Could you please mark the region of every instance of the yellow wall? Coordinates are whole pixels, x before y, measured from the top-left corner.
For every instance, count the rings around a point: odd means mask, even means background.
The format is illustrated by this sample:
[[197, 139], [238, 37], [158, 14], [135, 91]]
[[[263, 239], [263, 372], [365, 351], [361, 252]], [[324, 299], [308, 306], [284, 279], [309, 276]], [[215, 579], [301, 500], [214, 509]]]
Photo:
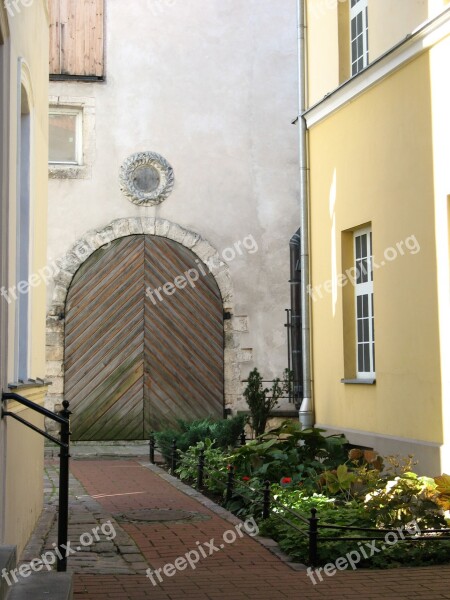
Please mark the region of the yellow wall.
[[307, 36], [308, 68], [308, 104], [312, 105], [320, 100], [332, 89], [338, 86], [339, 82], [338, 22], [338, 3], [331, 3], [325, 0], [308, 0], [307, 5]]
[[342, 232], [368, 223], [372, 224], [375, 261], [382, 262], [384, 250], [413, 235], [420, 244], [420, 252], [413, 255], [408, 252], [374, 271], [376, 359], [376, 385], [353, 385], [339, 383], [344, 376], [343, 331], [343, 294], [350, 289], [337, 287], [329, 293], [325, 292], [312, 303], [314, 392], [316, 405], [316, 421], [322, 424], [440, 443], [443, 437], [442, 426], [436, 262], [431, 101], [429, 55], [424, 54], [310, 130], [311, 194], [311, 268], [313, 288], [329, 281], [334, 269], [337, 275], [342, 272]]
[[[27, 541], [42, 511], [43, 499], [43, 438], [38, 434], [27, 429], [21, 424], [7, 417], [6, 430], [6, 448], [5, 499], [4, 537], [1, 543], [17, 546], [17, 555], [19, 556]], [[44, 425], [44, 419], [32, 411], [21, 406], [14, 402], [10, 402], [10, 409], [21, 417], [42, 429]], [[45, 394], [46, 388], [38, 388], [22, 393], [29, 399], [42, 404]]]
[[379, 56], [401, 41], [421, 24], [427, 20], [428, 16], [428, 0], [369, 0], [369, 59], [371, 62]]
[[[349, 0], [307, 0], [307, 40], [308, 62], [308, 105], [312, 106], [350, 77], [350, 65]], [[450, 6], [450, 0], [368, 0], [369, 39], [369, 61], [373, 62], [378, 57], [403, 40], [429, 18], [435, 16]]]
[[434, 159], [435, 216], [435, 230], [436, 234], [435, 243], [437, 259], [438, 279], [438, 314], [440, 333], [440, 351], [442, 378], [442, 409], [445, 437], [445, 445], [441, 452], [441, 458], [444, 472], [450, 473], [450, 333], [450, 171], [448, 167], [448, 158], [450, 154], [450, 117], [448, 103], [449, 86], [447, 77], [443, 76], [448, 70], [450, 51], [450, 37], [448, 37], [431, 49], [430, 58], [432, 92]]
[[[48, 20], [46, 0], [36, 0], [28, 6], [18, 2], [16, 7], [12, 2], [3, 8], [3, 18], [7, 18], [9, 32], [5, 29], [4, 45], [5, 55], [9, 56], [9, 80], [6, 80], [5, 105], [9, 119], [9, 170], [2, 175], [7, 179], [9, 212], [8, 271], [8, 289], [16, 285], [16, 217], [17, 175], [16, 171], [18, 119], [20, 112], [18, 105], [18, 93], [21, 81], [28, 90], [32, 116], [31, 124], [31, 211], [30, 274], [35, 273], [46, 264], [48, 121]], [[0, 513], [0, 543], [16, 545], [20, 553], [33, 529], [42, 508], [43, 453], [44, 449], [43, 438], [8, 417], [0, 425], [0, 474], [1, 480]], [[30, 305], [30, 342], [31, 352], [30, 377], [45, 377], [45, 284], [41, 283], [29, 291]], [[2, 386], [14, 380], [14, 356], [17, 343], [15, 332], [15, 320], [16, 302], [7, 305], [8, 333], [8, 346], [1, 340], [1, 354], [7, 353], [7, 381], [2, 381]], [[46, 387], [18, 390], [22, 394], [43, 405]], [[28, 410], [13, 406], [13, 410], [39, 427], [43, 427], [43, 419]], [[19, 60], [23, 61], [22, 68], [18, 70]], [[7, 131], [2, 131], [2, 138], [8, 135]]]
[[[17, 67], [19, 58], [25, 59], [22, 74], [24, 82], [31, 92], [30, 100], [33, 117], [32, 122], [32, 145], [31, 206], [32, 216], [31, 255], [30, 272], [35, 273], [46, 264], [48, 171], [48, 16], [45, 0], [39, 0], [26, 7], [19, 4], [20, 12], [13, 17], [8, 16], [11, 48], [10, 65], [11, 80], [10, 93], [10, 175], [9, 179], [10, 199], [10, 215], [9, 266], [10, 286], [15, 284], [16, 244], [16, 213], [15, 209], [16, 189], [17, 123]], [[31, 289], [31, 360], [30, 377], [45, 377], [45, 306], [46, 298], [45, 285], [41, 284]], [[9, 357], [14, 356], [15, 332], [15, 302], [9, 306]], [[8, 370], [9, 381], [13, 379], [13, 361], [9, 359]]]

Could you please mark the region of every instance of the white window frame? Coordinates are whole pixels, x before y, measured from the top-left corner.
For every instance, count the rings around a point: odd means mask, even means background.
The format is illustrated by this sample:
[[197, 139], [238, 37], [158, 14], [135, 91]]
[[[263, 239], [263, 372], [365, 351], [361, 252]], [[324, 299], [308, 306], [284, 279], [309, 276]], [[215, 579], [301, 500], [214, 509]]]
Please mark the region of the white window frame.
[[[350, 63], [351, 75], [353, 76], [357, 74], [369, 64], [368, 29], [368, 0], [356, 0], [354, 5], [352, 5], [353, 0], [351, 0], [350, 5]], [[353, 20], [357, 18], [361, 14], [362, 21], [362, 30], [363, 52], [362, 56], [357, 55], [355, 56], [353, 52], [353, 43], [361, 34], [353, 38], [352, 27]], [[361, 58], [363, 59], [363, 66], [358, 69], [358, 63]]]
[[[375, 378], [375, 343], [374, 320], [373, 269], [372, 227], [367, 227], [356, 230], [353, 235], [354, 265], [356, 270], [355, 289], [355, 351], [356, 375], [357, 379], [371, 379]], [[360, 370], [359, 349], [363, 346], [368, 346], [368, 351], [369, 362], [368, 369]], [[365, 235], [367, 251], [365, 256], [358, 257], [357, 246], [357, 242], [358, 238], [363, 238]], [[364, 331], [364, 321], [368, 319], [368, 327]], [[367, 355], [362, 359], [365, 362]], [[364, 304], [367, 310], [364, 312]]]
[[65, 115], [76, 116], [75, 131], [76, 140], [75, 149], [75, 161], [48, 161], [50, 165], [58, 165], [83, 166], [83, 109], [74, 107], [72, 108], [63, 108], [54, 106], [50, 106], [49, 115]]

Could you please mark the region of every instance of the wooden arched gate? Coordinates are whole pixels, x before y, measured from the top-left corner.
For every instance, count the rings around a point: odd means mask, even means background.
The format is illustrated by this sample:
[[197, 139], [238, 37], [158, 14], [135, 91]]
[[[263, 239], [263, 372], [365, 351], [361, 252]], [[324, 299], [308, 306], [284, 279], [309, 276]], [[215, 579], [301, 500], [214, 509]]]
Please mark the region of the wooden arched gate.
[[[73, 413], [71, 421], [74, 440], [118, 440], [147, 439], [150, 432], [175, 423], [177, 418], [191, 419], [209, 416], [220, 418], [223, 414], [223, 310], [221, 296], [214, 278], [190, 250], [171, 240], [149, 235], [134, 235], [115, 240], [109, 247], [98, 250], [77, 270], [69, 290], [66, 307], [65, 346], [65, 396]], [[158, 293], [148, 294], [167, 283], [173, 284]], [[190, 270], [191, 285], [184, 275]]]

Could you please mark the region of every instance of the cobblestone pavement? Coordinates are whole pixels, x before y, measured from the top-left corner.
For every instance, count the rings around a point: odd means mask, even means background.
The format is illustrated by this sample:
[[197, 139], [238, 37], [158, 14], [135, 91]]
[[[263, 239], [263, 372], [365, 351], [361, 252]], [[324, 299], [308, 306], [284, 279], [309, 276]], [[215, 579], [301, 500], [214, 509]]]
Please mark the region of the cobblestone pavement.
[[[74, 552], [68, 560], [68, 570], [76, 573], [109, 574], [144, 574], [148, 566], [134, 540], [126, 533], [115, 519], [111, 517], [95, 499], [88, 495], [81, 483], [71, 473], [69, 481], [69, 516], [68, 539]], [[48, 459], [45, 466], [44, 489], [44, 510], [33, 535], [23, 553], [20, 562], [28, 562], [46, 552], [54, 552], [54, 545], [57, 539], [57, 516], [59, 473], [59, 462]], [[112, 537], [112, 528], [116, 533], [115, 539], [107, 539]], [[111, 521], [112, 527], [104, 524]]]
[[[342, 571], [331, 577], [323, 576], [323, 582], [313, 585], [304, 570], [295, 570], [256, 538], [245, 535], [232, 543], [226, 542], [228, 532], [235, 528], [237, 519], [144, 460], [121, 459], [117, 460], [73, 460], [71, 466], [70, 539], [79, 544], [80, 536], [110, 519], [118, 534], [113, 542], [99, 541], [69, 558], [69, 567], [75, 574], [75, 600], [142, 600], [150, 598], [157, 600], [274, 600], [279, 598], [312, 600], [320, 598], [374, 600], [450, 599], [450, 565], [409, 569]], [[50, 504], [27, 550], [27, 561], [39, 556], [43, 546], [51, 549], [51, 540], [56, 540], [54, 502], [55, 464], [50, 462], [46, 487]], [[213, 541], [218, 550], [201, 558], [194, 567], [178, 562], [179, 569], [166, 566], [189, 552], [208, 545]], [[161, 574], [162, 582], [154, 575], [155, 586], [145, 575], [145, 568], [161, 569], [166, 568]]]

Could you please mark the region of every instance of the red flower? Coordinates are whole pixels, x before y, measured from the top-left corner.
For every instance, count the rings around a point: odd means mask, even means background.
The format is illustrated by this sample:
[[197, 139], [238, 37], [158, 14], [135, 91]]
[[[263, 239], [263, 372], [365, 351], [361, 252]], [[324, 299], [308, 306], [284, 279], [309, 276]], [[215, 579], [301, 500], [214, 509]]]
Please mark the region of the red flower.
[[250, 477], [248, 476], [243, 476], [242, 479], [244, 481], [249, 481], [250, 479]]
[[292, 478], [290, 477], [283, 477], [281, 480], [281, 484], [288, 484], [292, 482]]

